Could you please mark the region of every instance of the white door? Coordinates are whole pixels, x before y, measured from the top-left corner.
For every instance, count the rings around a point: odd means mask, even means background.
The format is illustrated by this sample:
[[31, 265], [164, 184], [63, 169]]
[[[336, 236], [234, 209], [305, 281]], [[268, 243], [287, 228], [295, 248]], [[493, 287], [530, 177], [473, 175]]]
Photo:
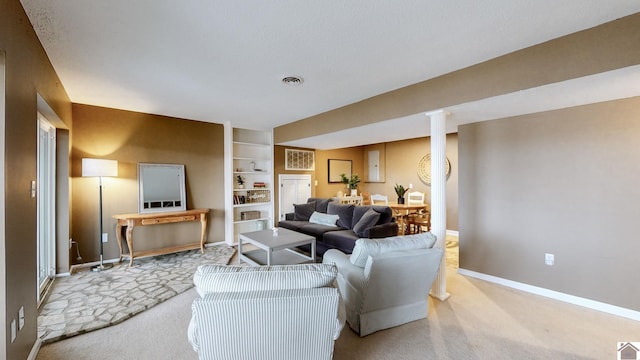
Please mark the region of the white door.
[[292, 213], [294, 210], [293, 204], [306, 203], [308, 198], [311, 197], [311, 175], [297, 175], [283, 174], [279, 176], [279, 186], [280, 190], [279, 195], [279, 220], [284, 220], [287, 213]]
[[39, 303], [47, 287], [55, 276], [55, 183], [56, 135], [55, 128], [38, 112], [38, 148], [37, 171], [37, 233], [38, 281], [37, 298]]

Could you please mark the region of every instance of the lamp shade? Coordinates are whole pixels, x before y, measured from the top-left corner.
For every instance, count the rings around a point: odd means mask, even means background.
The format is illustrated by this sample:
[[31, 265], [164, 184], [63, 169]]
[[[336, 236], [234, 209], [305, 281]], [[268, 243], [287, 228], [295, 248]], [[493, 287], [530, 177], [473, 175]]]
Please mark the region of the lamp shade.
[[95, 177], [118, 176], [118, 164], [117, 160], [98, 159], [90, 158], [82, 158], [82, 177]]

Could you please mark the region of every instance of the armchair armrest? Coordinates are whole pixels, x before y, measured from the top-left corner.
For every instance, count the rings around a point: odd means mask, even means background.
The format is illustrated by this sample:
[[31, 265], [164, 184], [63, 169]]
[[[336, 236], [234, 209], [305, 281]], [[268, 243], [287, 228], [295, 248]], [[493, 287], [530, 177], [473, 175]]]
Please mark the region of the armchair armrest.
[[383, 238], [390, 237], [398, 235], [398, 224], [395, 222], [388, 223], [374, 226], [368, 229], [369, 231], [369, 238]]

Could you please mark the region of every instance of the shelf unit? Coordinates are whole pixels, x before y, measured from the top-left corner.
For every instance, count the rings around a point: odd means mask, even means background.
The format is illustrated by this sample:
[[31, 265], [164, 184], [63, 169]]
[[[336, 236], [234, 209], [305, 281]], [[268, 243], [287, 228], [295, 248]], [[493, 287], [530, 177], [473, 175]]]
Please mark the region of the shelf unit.
[[[237, 244], [240, 233], [272, 228], [273, 224], [274, 203], [273, 194], [273, 149], [272, 132], [237, 128], [233, 128], [229, 127], [225, 133], [228, 137], [229, 151], [225, 157], [229, 156], [227, 172], [230, 176], [225, 182], [228, 195], [227, 199], [226, 234], [226, 243], [231, 244]], [[244, 180], [244, 186], [240, 187], [237, 180], [240, 175]], [[253, 186], [260, 184], [263, 186]]]

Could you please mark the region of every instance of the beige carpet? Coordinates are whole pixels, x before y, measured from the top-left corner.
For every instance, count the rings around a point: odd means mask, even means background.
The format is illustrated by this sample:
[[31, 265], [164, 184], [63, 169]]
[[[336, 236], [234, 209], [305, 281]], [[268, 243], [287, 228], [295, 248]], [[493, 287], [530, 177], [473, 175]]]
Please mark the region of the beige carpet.
[[158, 256], [136, 259], [133, 266], [129, 268], [129, 262], [123, 262], [106, 271], [96, 272], [85, 269], [68, 277], [56, 279], [50, 293], [41, 309], [38, 318], [38, 334], [45, 344], [98, 329], [117, 324], [162, 302], [193, 287], [193, 275], [198, 265], [206, 263], [227, 264], [236, 252], [235, 248], [224, 245], [208, 247], [203, 255], [199, 249]]
[[[640, 322], [618, 317], [459, 275], [447, 261], [447, 286], [451, 296], [446, 302], [430, 299], [429, 318], [382, 331], [361, 338], [347, 327], [335, 343], [334, 360], [444, 359], [616, 359], [616, 349], [618, 341], [639, 341]], [[127, 359], [197, 359], [187, 340], [187, 327], [191, 314], [190, 306], [197, 293], [192, 289], [117, 325], [41, 347], [37, 360], [88, 359], [98, 360]], [[447, 255], [457, 250], [454, 242], [448, 242]]]

